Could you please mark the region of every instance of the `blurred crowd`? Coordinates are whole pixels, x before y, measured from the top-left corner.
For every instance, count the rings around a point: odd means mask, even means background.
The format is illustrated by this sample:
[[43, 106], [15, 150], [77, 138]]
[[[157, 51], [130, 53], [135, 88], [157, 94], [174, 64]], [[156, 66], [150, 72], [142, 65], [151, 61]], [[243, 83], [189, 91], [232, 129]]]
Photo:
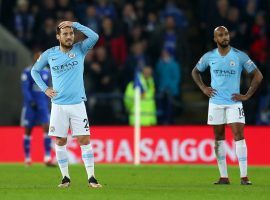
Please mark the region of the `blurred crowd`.
[[[266, 0], [157, 0], [153, 1], [141, 0], [19, 0], [15, 1], [2, 1], [1, 21], [18, 39], [32, 51], [43, 50], [59, 45], [55, 35], [55, 28], [61, 20], [77, 21], [99, 33], [100, 38], [94, 49], [85, 58], [85, 76], [86, 90], [89, 97], [88, 105], [90, 118], [95, 118], [95, 124], [123, 124], [127, 122], [125, 112], [131, 112], [128, 107], [127, 99], [133, 96], [127, 91], [127, 87], [134, 79], [135, 71], [140, 71], [145, 82], [145, 88], [151, 88], [151, 84], [154, 83], [154, 91], [150, 90], [149, 94], [144, 96], [150, 101], [154, 100], [156, 104], [151, 111], [146, 110], [146, 116], [155, 115], [158, 120], [148, 120], [151, 126], [156, 123], [163, 124], [175, 124], [175, 106], [181, 104], [183, 84], [193, 84], [190, 77], [190, 72], [202, 54], [215, 46], [213, 39], [213, 28], [222, 24], [227, 27], [231, 33], [231, 45], [248, 53], [263, 73], [265, 81], [259, 94], [250, 101], [246, 109], [247, 115], [247, 122], [253, 124], [270, 124], [269, 78], [270, 60], [270, 54], [269, 47], [270, 43], [269, 20], [270, 3]], [[249, 84], [243, 83], [243, 89], [245, 90]], [[78, 33], [78, 38], [84, 37]], [[131, 117], [128, 122], [132, 123]]]

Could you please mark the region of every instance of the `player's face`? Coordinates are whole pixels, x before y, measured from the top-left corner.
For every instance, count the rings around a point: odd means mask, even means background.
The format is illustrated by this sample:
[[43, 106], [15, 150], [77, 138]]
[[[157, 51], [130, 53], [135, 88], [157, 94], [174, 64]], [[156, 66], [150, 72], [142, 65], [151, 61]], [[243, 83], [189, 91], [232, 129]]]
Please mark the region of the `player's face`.
[[214, 38], [215, 42], [220, 46], [223, 48], [225, 48], [229, 46], [230, 42], [230, 38], [228, 30], [225, 28], [219, 28], [221, 29], [217, 29], [214, 34], [215, 35]]
[[57, 35], [57, 39], [58, 39], [62, 47], [63, 46], [67, 48], [73, 47], [72, 46], [74, 42], [74, 32], [72, 27], [66, 27], [62, 29], [61, 30], [59, 35]]

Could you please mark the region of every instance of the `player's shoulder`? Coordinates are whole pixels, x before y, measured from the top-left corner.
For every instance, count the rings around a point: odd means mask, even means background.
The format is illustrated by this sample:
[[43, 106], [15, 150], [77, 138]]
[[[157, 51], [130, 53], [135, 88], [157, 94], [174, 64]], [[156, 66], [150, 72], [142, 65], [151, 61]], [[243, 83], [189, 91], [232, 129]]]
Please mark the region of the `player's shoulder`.
[[24, 68], [22, 72], [24, 74], [30, 74], [31, 72], [32, 66], [28, 66]]
[[233, 47], [231, 47], [232, 52], [236, 55], [241, 56], [247, 56], [247, 54], [245, 52]]
[[216, 55], [217, 48], [216, 48], [214, 49], [213, 49], [209, 51], [208, 51], [203, 55], [208, 56], [212, 56]]
[[206, 60], [212, 58], [216, 56], [216, 50], [218, 49], [213, 49], [209, 51], [208, 51], [202, 56], [204, 60]]
[[55, 46], [53, 47], [52, 47], [44, 51], [43, 54], [46, 54], [51, 55], [49, 54], [54, 53], [58, 51], [59, 50], [59, 46]]
[[21, 80], [24, 81], [28, 80], [28, 77], [31, 77], [31, 68], [33, 67], [29, 66], [28, 66], [24, 69], [23, 70], [21, 76]]
[[26, 72], [30, 72], [32, 67], [33, 66], [26, 66], [24, 70], [22, 71]]

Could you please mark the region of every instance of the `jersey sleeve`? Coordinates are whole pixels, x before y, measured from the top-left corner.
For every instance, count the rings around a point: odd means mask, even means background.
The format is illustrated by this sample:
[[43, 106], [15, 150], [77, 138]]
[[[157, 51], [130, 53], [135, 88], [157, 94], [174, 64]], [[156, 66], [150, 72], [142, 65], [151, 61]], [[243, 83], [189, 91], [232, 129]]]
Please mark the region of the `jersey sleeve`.
[[93, 31], [89, 28], [85, 26], [84, 26], [77, 22], [73, 22], [73, 27], [84, 34], [87, 38], [81, 42], [79, 42], [82, 52], [85, 54], [95, 45], [98, 40], [99, 37], [98, 34]]
[[21, 75], [21, 87], [23, 96], [26, 102], [31, 103], [29, 102], [33, 101], [33, 97], [30, 91], [31, 87], [30, 77], [28, 76], [31, 74], [27, 73], [26, 72], [25, 70]]
[[241, 52], [240, 56], [239, 60], [240, 58], [240, 62], [243, 68], [249, 73], [250, 73], [258, 67], [255, 64], [249, 57], [246, 53], [242, 52]]
[[196, 65], [196, 68], [201, 72], [205, 71], [208, 67], [209, 66], [208, 61], [208, 54], [207, 53], [203, 55], [200, 59]]
[[44, 81], [43, 80], [41, 76], [41, 70], [47, 66], [48, 64], [48, 60], [49, 54], [47, 49], [39, 58], [38, 58], [31, 71], [31, 75], [32, 77], [36, 83], [44, 93], [48, 87]]

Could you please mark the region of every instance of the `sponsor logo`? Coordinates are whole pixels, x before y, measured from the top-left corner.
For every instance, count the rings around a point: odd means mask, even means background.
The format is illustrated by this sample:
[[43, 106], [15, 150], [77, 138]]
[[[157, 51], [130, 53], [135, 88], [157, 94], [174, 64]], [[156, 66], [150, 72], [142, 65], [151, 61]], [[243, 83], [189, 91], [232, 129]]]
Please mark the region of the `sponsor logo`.
[[52, 69], [54, 71], [58, 73], [67, 71], [74, 68], [77, 64], [78, 66], [78, 61], [74, 61], [61, 65], [57, 66], [53, 66]]
[[58, 58], [52, 58], [52, 61], [56, 60]]
[[236, 71], [234, 70], [222, 70], [216, 69], [218, 70], [213, 70], [214, 74], [218, 76], [227, 76], [228, 77], [236, 74]]
[[[212, 139], [205, 139], [199, 140], [192, 138], [188, 138], [180, 140], [176, 138], [171, 138], [171, 140], [159, 139], [155, 140], [151, 138], [143, 138], [140, 142], [140, 147], [141, 161], [147, 163], [163, 162], [176, 163], [180, 162], [183, 163], [203, 162], [207, 163], [215, 161], [214, 140]], [[134, 159], [132, 151], [133, 148], [130, 142], [126, 139], [121, 139], [118, 143], [111, 139], [105, 140], [101, 140], [93, 139], [92, 142], [93, 150], [95, 154], [95, 161], [98, 162], [132, 162]], [[237, 159], [235, 153], [234, 145], [231, 145], [226, 142], [225, 146], [227, 153], [227, 155], [234, 163]]]

